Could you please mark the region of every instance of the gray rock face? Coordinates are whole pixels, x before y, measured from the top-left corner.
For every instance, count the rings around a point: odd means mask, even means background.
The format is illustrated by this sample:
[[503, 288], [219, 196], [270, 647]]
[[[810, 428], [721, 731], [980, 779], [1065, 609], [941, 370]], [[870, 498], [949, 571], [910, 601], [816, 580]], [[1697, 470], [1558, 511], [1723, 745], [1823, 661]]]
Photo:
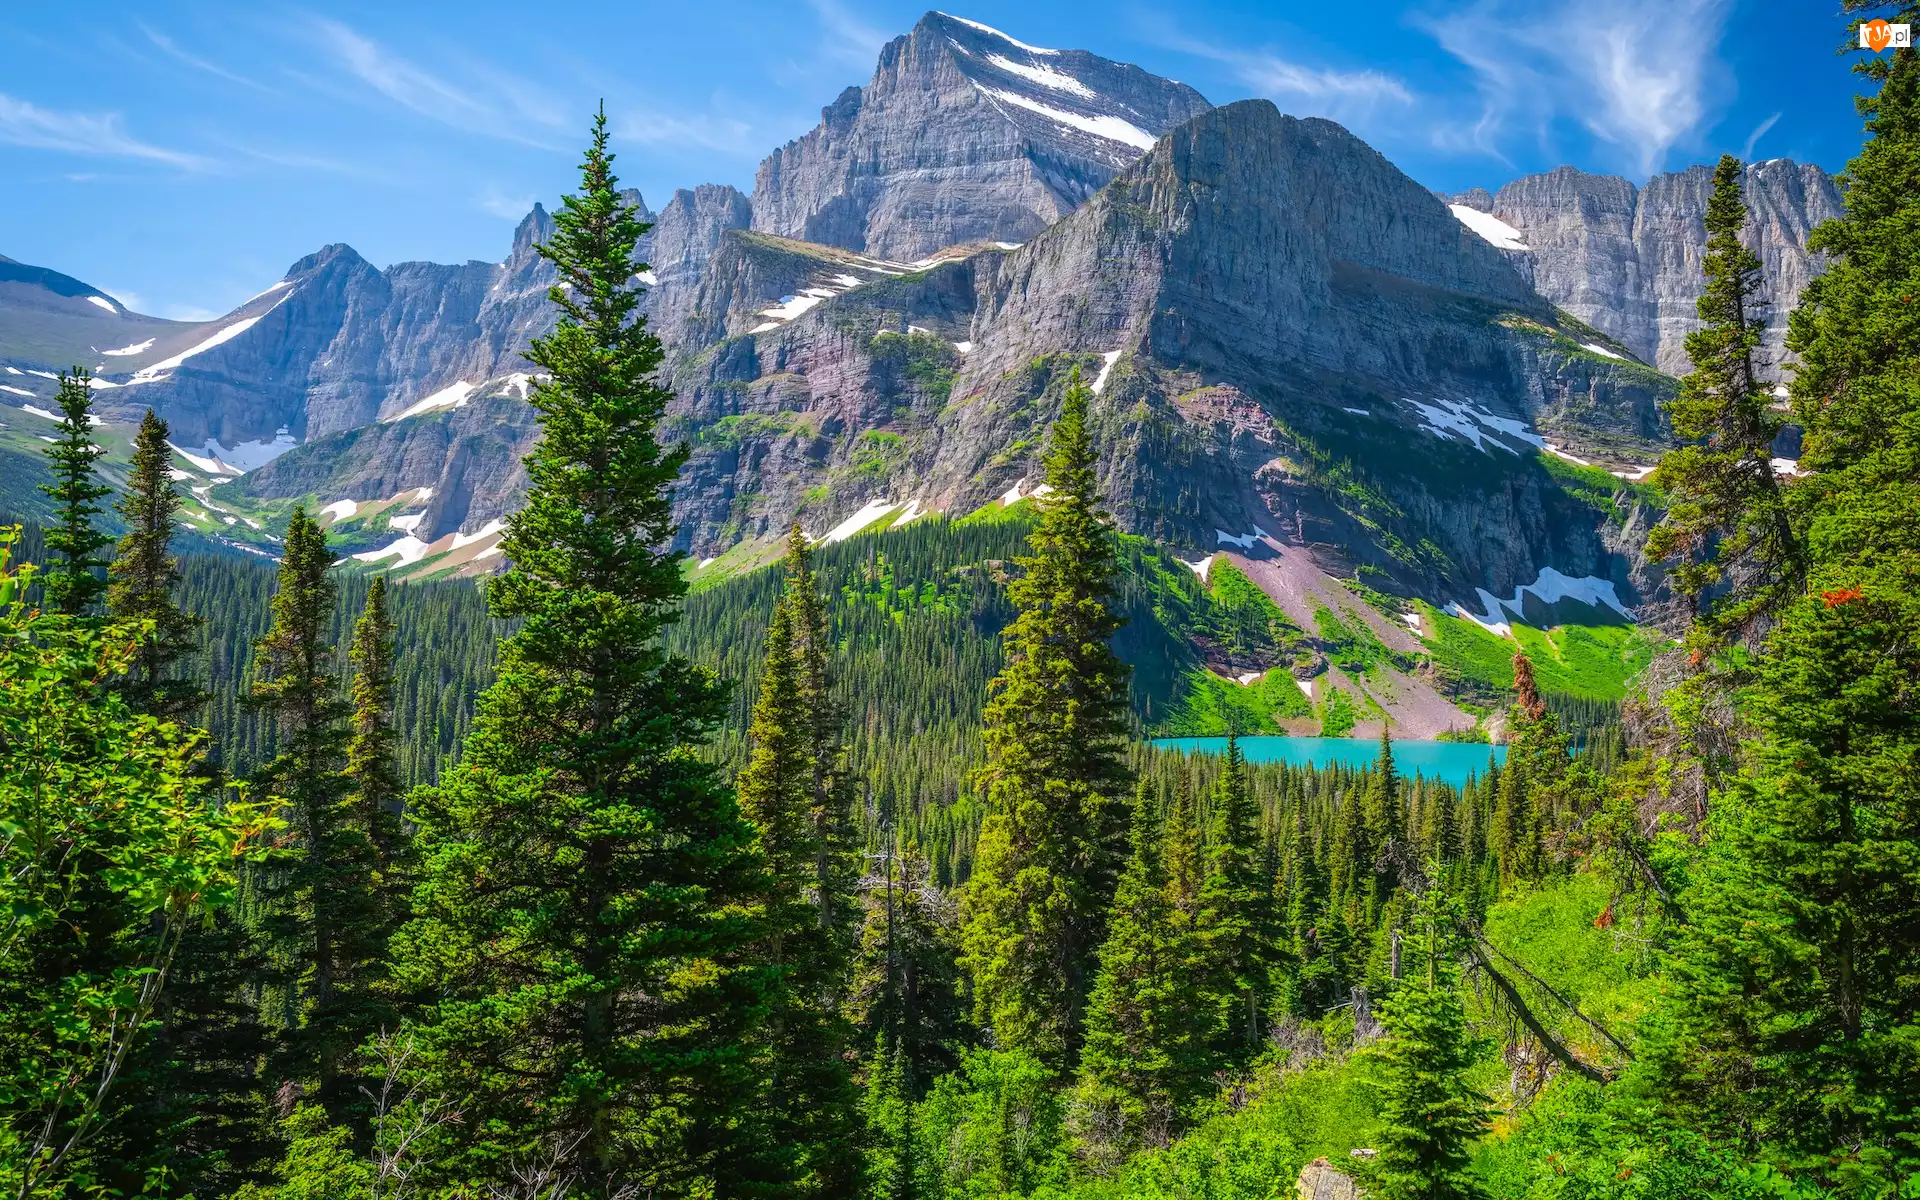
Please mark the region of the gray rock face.
[[[1630, 348], [1637, 357], [1672, 375], [1688, 371], [1684, 337], [1698, 326], [1695, 306], [1703, 290], [1704, 216], [1713, 178], [1709, 166], [1695, 166], [1683, 172], [1654, 176], [1643, 189], [1618, 176], [1592, 175], [1567, 167], [1507, 183], [1484, 207], [1471, 192], [1453, 199], [1491, 213], [1521, 232], [1529, 248], [1533, 283], [1541, 295]], [[1770, 302], [1765, 354], [1770, 365], [1783, 363], [1786, 320], [1803, 287], [1821, 267], [1805, 249], [1807, 234], [1822, 221], [1842, 215], [1841, 197], [1831, 178], [1818, 166], [1778, 159], [1749, 166], [1744, 185], [1750, 218], [1749, 243], [1761, 257]]]
[[694, 189], [679, 189], [657, 217], [642, 252], [655, 279], [644, 303], [652, 325], [665, 343], [678, 346], [687, 340], [707, 266], [728, 231], [746, 229], [751, 223], [750, 199], [731, 186], [707, 184]]
[[[280, 284], [224, 318], [179, 335], [165, 322], [166, 345], [119, 365], [126, 387], [103, 393], [103, 410], [131, 420], [150, 405], [172, 423], [175, 443], [185, 446], [271, 441], [282, 428], [304, 442], [390, 420], [419, 401], [458, 383], [479, 386], [499, 377], [532, 371], [522, 356], [531, 339], [551, 330], [556, 315], [547, 295], [555, 274], [534, 248], [552, 232], [552, 219], [538, 204], [518, 227], [510, 255], [502, 262], [453, 265], [413, 262], [378, 270], [345, 245], [330, 246], [294, 264]], [[686, 326], [709, 259], [724, 232], [749, 223], [748, 200], [734, 188], [712, 185], [679, 193], [654, 220], [640, 253], [656, 263], [644, 308], [669, 339], [677, 340]], [[142, 377], [141, 366], [242, 324], [231, 337]]]
[[533, 241], [547, 229], [547, 215], [537, 207], [520, 226], [514, 253], [503, 264], [402, 263], [380, 272], [346, 245], [331, 246], [294, 264], [279, 286], [211, 325], [223, 332], [250, 320], [249, 325], [142, 382], [136, 375], [128, 387], [108, 393], [104, 406], [128, 418], [151, 406], [172, 424], [177, 444], [198, 446], [210, 437], [226, 445], [270, 439], [282, 428], [303, 441], [370, 424], [403, 411], [417, 401], [458, 382], [476, 383], [524, 367], [519, 356], [529, 337], [552, 324], [545, 293], [552, 272], [532, 251]]
[[[1534, 456], [1533, 430], [1578, 444], [1641, 448], [1659, 435], [1657, 403], [1670, 384], [1643, 366], [1581, 349], [1503, 256], [1375, 152], [1332, 122], [1291, 120], [1262, 100], [1218, 108], [1179, 128], [1079, 210], [1022, 246], [851, 288], [774, 327], [741, 329], [681, 363], [673, 420], [695, 451], [675, 500], [685, 547], [704, 557], [798, 519], [817, 534], [878, 499], [963, 514], [1011, 488], [1036, 482], [1041, 435], [1074, 368], [1096, 384], [1103, 493], [1123, 527], [1177, 546], [1208, 550], [1256, 526], [1307, 549], [1326, 570], [1438, 598], [1470, 598], [1473, 586], [1508, 595], [1548, 564], [1572, 576], [1600, 575], [1634, 595], [1630, 564], [1605, 540], [1593, 510], [1569, 498]], [[711, 264], [714, 276], [804, 276], [816, 256], [733, 233]], [[1510, 439], [1444, 436], [1434, 422], [1471, 409], [1471, 430], [1508, 429]]]
[[905, 261], [918, 260], [948, 246], [981, 241], [1022, 242], [1071, 211], [1149, 147], [1155, 137], [1210, 107], [1195, 90], [1083, 51], [1035, 48], [974, 23], [930, 12], [906, 35], [887, 44], [870, 85], [848, 89], [823, 112], [819, 128], [773, 153], [759, 168], [753, 202], [753, 229]]
[[537, 416], [521, 395], [503, 394], [473, 400], [460, 408], [389, 423], [377, 423], [321, 437], [241, 477], [236, 486], [256, 497], [280, 498], [313, 495], [331, 499], [379, 500], [419, 486], [434, 489], [415, 534], [425, 541], [506, 516], [518, 506], [528, 483], [522, 460], [538, 440]]

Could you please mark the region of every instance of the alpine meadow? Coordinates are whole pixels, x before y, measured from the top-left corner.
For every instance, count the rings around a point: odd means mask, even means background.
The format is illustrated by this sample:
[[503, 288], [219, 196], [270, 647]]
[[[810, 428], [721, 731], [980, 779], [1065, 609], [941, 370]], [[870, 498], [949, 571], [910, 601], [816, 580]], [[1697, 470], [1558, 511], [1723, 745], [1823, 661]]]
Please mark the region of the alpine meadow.
[[[1632, 180], [1565, 167], [1452, 194], [1427, 189], [1339, 121], [1281, 111], [1336, 77], [1267, 74], [1276, 97], [1214, 105], [1186, 83], [935, 11], [883, 45], [875, 73], [759, 164], [753, 188], [685, 187], [657, 211], [628, 183], [676, 119], [599, 102], [558, 205], [532, 204], [502, 262], [372, 264], [333, 242], [223, 316], [163, 319], [55, 269], [0, 260], [0, 1183], [13, 1200], [1908, 1200], [1920, 1199], [1920, 103], [1919, 4], [1843, 0], [1825, 35], [1858, 95], [1844, 172], [1790, 160], [1741, 154]], [[452, 128], [535, 119], [541, 93], [483, 67], [484, 98], [316, 17], [315, 45], [342, 47], [371, 91]], [[217, 170], [121, 128], [0, 95], [0, 144], [43, 149], [56, 134], [185, 173]], [[145, 30], [206, 83], [269, 95], [299, 76], [237, 75]], [[1472, 24], [1445, 4], [1412, 25], [1444, 41]]]

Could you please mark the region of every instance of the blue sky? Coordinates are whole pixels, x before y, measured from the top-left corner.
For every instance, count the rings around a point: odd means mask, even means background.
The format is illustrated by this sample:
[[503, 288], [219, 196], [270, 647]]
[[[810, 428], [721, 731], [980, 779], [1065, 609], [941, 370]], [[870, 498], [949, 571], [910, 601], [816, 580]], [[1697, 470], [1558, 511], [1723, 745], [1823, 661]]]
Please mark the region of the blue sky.
[[[108, 2], [6, 6], [0, 25], [7, 63], [0, 89], [0, 253], [75, 275], [157, 316], [209, 318], [262, 289], [298, 258], [329, 242], [349, 242], [371, 261], [499, 259], [520, 215], [568, 187], [591, 105], [606, 98], [625, 177], [656, 207], [677, 187], [712, 181], [748, 189], [766, 151], [808, 130], [840, 88], [868, 81], [879, 46], [910, 27], [925, 8], [892, 0], [737, 0], [731, 3], [449, 0], [212, 3]], [[1566, 164], [1638, 178], [1731, 152], [1842, 166], [1860, 141], [1836, 0], [1436, 0], [1368, 6], [1300, 0], [1108, 0], [942, 0], [1031, 44], [1088, 49], [1192, 84], [1215, 103], [1266, 95], [1287, 112], [1340, 119], [1424, 185], [1453, 191]]]

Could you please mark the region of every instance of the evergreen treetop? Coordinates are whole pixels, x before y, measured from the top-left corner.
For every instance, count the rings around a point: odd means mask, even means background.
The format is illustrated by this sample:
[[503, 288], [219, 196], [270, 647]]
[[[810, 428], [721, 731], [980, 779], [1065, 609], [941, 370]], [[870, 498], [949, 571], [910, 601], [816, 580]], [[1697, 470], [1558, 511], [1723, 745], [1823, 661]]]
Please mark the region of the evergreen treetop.
[[128, 675], [125, 687], [131, 704], [138, 710], [177, 717], [203, 705], [207, 695], [195, 680], [179, 677], [180, 662], [195, 652], [199, 620], [181, 609], [174, 596], [180, 574], [171, 550], [174, 523], [180, 502], [172, 484], [168, 425], [149, 409], [137, 431], [125, 494], [116, 506], [127, 527], [110, 568], [106, 610], [114, 619], [152, 622], [152, 630], [142, 644], [135, 668]]
[[965, 899], [964, 963], [973, 979], [977, 1020], [991, 1027], [1002, 1046], [1023, 1049], [1063, 1069], [1077, 1054], [1085, 999], [1120, 861], [1124, 819], [1123, 797], [1130, 778], [1124, 752], [1128, 732], [1127, 669], [1109, 644], [1120, 623], [1112, 604], [1116, 555], [1111, 525], [1100, 506], [1089, 418], [1091, 395], [1075, 372], [1066, 389], [1045, 458], [1048, 491], [1038, 498], [1039, 520], [1029, 538], [1033, 553], [1017, 561], [1022, 573], [1009, 589], [1019, 614], [1004, 634], [1007, 662], [987, 705], [983, 735], [988, 761], [977, 777], [992, 812], [982, 827], [976, 872]]
[[645, 224], [617, 186], [604, 111], [595, 117], [578, 193], [565, 198], [542, 252], [561, 281], [548, 292], [560, 320], [527, 354], [548, 376], [530, 393], [543, 433], [527, 460], [531, 488], [501, 542], [510, 566], [487, 589], [495, 615], [523, 621], [500, 646], [497, 681], [484, 695], [460, 765], [439, 787], [417, 795], [421, 873], [410, 922], [395, 939], [402, 984], [440, 997], [419, 1021], [418, 1042], [426, 1074], [468, 1114], [462, 1159], [476, 1178], [504, 1171], [530, 1139], [566, 1148], [567, 1168], [584, 1194], [604, 1195], [629, 1184], [662, 1196], [749, 1189], [768, 1161], [744, 1120], [757, 1093], [754, 1032], [764, 1017], [777, 972], [750, 953], [760, 943], [764, 867], [733, 794], [696, 750], [726, 713], [725, 687], [660, 644], [686, 590], [673, 542], [669, 490], [686, 450], [663, 448], [656, 431], [670, 394], [653, 379], [663, 351], [636, 311], [645, 264], [634, 257]]
[[1693, 647], [1696, 663], [1731, 639], [1752, 646], [1768, 613], [1790, 598], [1804, 572], [1799, 545], [1774, 467], [1772, 447], [1783, 424], [1756, 357], [1766, 326], [1760, 258], [1741, 241], [1747, 219], [1742, 184], [1745, 166], [1728, 154], [1717, 165], [1705, 220], [1708, 237], [1704, 266], [1707, 283], [1697, 307], [1702, 326], [1687, 336], [1686, 347], [1694, 367], [1667, 408], [1676, 435], [1689, 443], [1663, 456], [1654, 479], [1670, 496], [1669, 512], [1648, 538], [1648, 553], [1656, 559], [1679, 558], [1670, 575], [1673, 587], [1695, 607]]
[[70, 615], [84, 614], [98, 601], [108, 585], [97, 571], [103, 564], [96, 553], [113, 542], [94, 522], [105, 512], [98, 502], [112, 491], [99, 477], [95, 466], [106, 450], [94, 443], [91, 413], [91, 377], [85, 368], [77, 367], [59, 376], [55, 402], [61, 414], [56, 426], [58, 436], [43, 452], [50, 461], [54, 483], [39, 486], [54, 501], [55, 521], [44, 533], [46, 548], [59, 555], [43, 574], [43, 589], [53, 610]]

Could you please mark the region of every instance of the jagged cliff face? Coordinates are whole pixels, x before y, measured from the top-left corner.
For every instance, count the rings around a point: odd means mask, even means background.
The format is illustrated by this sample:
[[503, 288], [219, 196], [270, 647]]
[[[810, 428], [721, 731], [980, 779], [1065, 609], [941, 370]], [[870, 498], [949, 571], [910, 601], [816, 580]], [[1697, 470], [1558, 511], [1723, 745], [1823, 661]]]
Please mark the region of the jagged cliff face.
[[[1698, 327], [1696, 307], [1704, 286], [1701, 270], [1705, 244], [1704, 217], [1712, 183], [1712, 168], [1697, 165], [1683, 172], [1657, 175], [1641, 188], [1618, 176], [1591, 175], [1568, 167], [1516, 180], [1491, 195], [1480, 189], [1454, 197], [1455, 202], [1495, 216], [1518, 232], [1528, 249], [1514, 254], [1542, 296], [1627, 345], [1637, 357], [1672, 375], [1688, 371], [1684, 337]], [[1842, 215], [1841, 197], [1831, 178], [1818, 166], [1778, 159], [1749, 166], [1744, 184], [1750, 219], [1748, 242], [1761, 257], [1770, 305], [1763, 353], [1771, 366], [1784, 362], [1786, 321], [1805, 284], [1818, 272], [1820, 263], [1805, 251], [1807, 234], [1822, 221]]]
[[[1260, 100], [1214, 110], [1179, 128], [1078, 211], [1019, 248], [851, 287], [772, 327], [741, 329], [681, 365], [675, 421], [696, 450], [676, 502], [685, 546], [704, 558], [798, 520], [817, 533], [877, 501], [961, 514], [1039, 479], [1040, 437], [1074, 368], [1096, 386], [1104, 492], [1124, 528], [1200, 553], [1257, 528], [1302, 548], [1321, 569], [1345, 576], [1364, 566], [1383, 587], [1443, 599], [1531, 583], [1541, 567], [1611, 579], [1632, 596], [1635, 565], [1613, 551], [1591, 507], [1569, 497], [1534, 456], [1547, 437], [1625, 462], [1659, 438], [1657, 404], [1670, 382], [1564, 329], [1503, 256], [1375, 152], [1332, 122], [1292, 120]], [[822, 250], [768, 243], [715, 256], [715, 274], [737, 254], [768, 260], [752, 269], [793, 279], [821, 269]]]
[[[801, 523], [819, 534], [880, 503], [960, 514], [1037, 482], [1043, 433], [1075, 368], [1095, 384], [1104, 491], [1122, 526], [1188, 552], [1280, 553], [1289, 579], [1349, 578], [1438, 601], [1513, 595], [1544, 568], [1610, 580], [1629, 601], [1658, 585], [1635, 548], [1648, 515], [1597, 472], [1572, 489], [1541, 449], [1635, 476], [1663, 442], [1659, 404], [1673, 383], [1631, 357], [1672, 370], [1697, 297], [1706, 170], [1631, 183], [1564, 170], [1442, 202], [1335, 123], [1285, 118], [1263, 101], [1212, 109], [1192, 90], [1081, 51], [1048, 51], [936, 13], [887, 48], [873, 82], [830, 106], [820, 129], [769, 157], [753, 198], [718, 184], [678, 192], [653, 215], [643, 309], [667, 344], [675, 401], [665, 433], [693, 450], [675, 499], [682, 547], [705, 559]], [[21, 299], [0, 270], [0, 365], [27, 352], [13, 310], [52, 313], [37, 325], [102, 356], [107, 414], [129, 420], [152, 404], [173, 422], [176, 443], [250, 470], [228, 487], [255, 499], [409, 503], [407, 535], [423, 544], [488, 527], [519, 504], [526, 482], [519, 460], [536, 438], [525, 346], [552, 325], [551, 271], [534, 248], [553, 226], [536, 206], [503, 262], [375, 268], [345, 246], [327, 247], [220, 322], [183, 327], [113, 311], [77, 281]], [[1817, 265], [1797, 247], [1838, 201], [1817, 169], [1772, 162], [1752, 169], [1750, 195], [1780, 316]], [[9, 390], [52, 391], [43, 376], [7, 376]]]
[[1158, 135], [1210, 107], [1193, 89], [1083, 51], [1033, 47], [976, 23], [930, 12], [906, 35], [888, 44], [869, 86], [849, 89], [823, 111], [819, 128], [773, 153], [759, 168], [753, 200], [754, 230], [910, 262], [963, 242], [1025, 241], [1071, 211], [1143, 153]]

